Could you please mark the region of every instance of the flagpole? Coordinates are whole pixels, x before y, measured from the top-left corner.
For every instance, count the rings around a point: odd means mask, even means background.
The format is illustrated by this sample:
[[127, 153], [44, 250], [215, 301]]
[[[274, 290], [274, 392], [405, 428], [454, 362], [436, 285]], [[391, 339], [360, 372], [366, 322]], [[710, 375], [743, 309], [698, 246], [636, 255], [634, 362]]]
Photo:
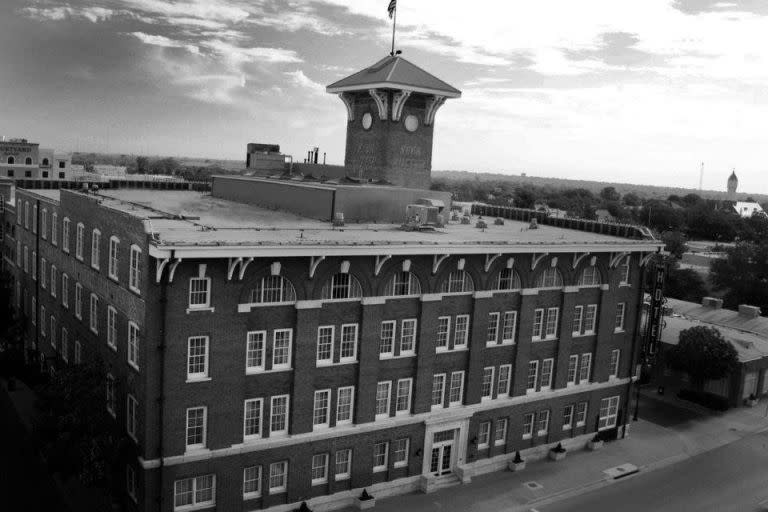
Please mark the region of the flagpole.
[[396, 19], [396, 13], [397, 9], [395, 5], [395, 7], [393, 10], [393, 25], [392, 42], [391, 55], [394, 56], [395, 52], [395, 39]]

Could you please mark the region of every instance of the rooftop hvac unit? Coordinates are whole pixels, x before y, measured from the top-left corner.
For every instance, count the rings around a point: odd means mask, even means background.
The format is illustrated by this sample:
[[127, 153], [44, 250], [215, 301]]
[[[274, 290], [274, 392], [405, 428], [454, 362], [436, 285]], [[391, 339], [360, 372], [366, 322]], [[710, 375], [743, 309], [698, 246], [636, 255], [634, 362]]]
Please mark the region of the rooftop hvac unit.
[[432, 230], [440, 225], [441, 221], [439, 215], [439, 208], [435, 206], [430, 206], [419, 204], [411, 204], [406, 206], [406, 216], [405, 223], [401, 226], [404, 230], [415, 231]]

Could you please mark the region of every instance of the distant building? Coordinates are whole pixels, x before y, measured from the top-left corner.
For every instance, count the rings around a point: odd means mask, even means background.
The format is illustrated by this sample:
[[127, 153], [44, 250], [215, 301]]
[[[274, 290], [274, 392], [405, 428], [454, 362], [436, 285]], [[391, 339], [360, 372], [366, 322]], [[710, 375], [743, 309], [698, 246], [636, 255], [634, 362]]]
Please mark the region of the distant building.
[[759, 203], [755, 202], [748, 202], [736, 201], [733, 205], [734, 210], [743, 218], [748, 218], [754, 215], [764, 215], [766, 214], [762, 207]]
[[51, 149], [40, 148], [38, 143], [32, 143], [24, 139], [0, 140], [0, 176], [16, 179], [51, 180], [68, 180], [71, 167], [71, 154], [58, 153]]
[[736, 175], [735, 176], [735, 169], [730, 176], [727, 181], [727, 200], [736, 202], [737, 196], [738, 179]]

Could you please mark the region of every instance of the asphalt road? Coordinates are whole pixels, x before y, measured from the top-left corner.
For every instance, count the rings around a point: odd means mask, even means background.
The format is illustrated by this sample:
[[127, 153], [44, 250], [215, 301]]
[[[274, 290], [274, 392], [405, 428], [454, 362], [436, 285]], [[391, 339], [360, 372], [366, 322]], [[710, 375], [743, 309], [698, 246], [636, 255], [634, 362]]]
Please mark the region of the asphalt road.
[[748, 512], [760, 510], [758, 504], [768, 498], [768, 432], [751, 435], [733, 443], [659, 470], [631, 477], [590, 493], [545, 506], [535, 508], [542, 512], [603, 511], [642, 512], [674, 512], [687, 511]]

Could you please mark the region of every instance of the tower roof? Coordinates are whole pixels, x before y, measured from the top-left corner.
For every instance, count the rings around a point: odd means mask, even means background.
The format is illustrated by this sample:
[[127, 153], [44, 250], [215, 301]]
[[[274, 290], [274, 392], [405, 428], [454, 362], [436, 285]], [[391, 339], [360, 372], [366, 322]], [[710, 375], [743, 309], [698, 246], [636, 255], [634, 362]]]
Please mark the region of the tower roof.
[[327, 93], [336, 93], [372, 89], [396, 89], [456, 98], [461, 96], [462, 92], [400, 56], [387, 56], [371, 66], [334, 83], [326, 87]]
[[729, 178], [729, 181], [736, 180], [734, 181], [738, 181], [738, 179], [735, 173], [735, 170], [733, 170], [732, 173]]

